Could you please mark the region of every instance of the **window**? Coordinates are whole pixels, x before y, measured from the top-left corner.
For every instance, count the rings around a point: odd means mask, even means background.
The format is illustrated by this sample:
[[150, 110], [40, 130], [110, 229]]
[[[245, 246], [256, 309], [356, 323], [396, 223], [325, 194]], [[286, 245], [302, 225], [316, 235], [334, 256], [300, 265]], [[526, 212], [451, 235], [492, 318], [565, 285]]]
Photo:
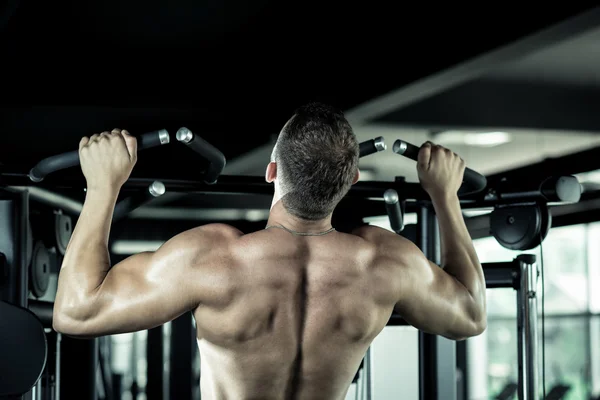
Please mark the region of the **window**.
[[[569, 388], [564, 399], [584, 399], [600, 395], [600, 316], [596, 316], [600, 311], [600, 276], [600, 223], [553, 228], [542, 245], [543, 260], [540, 256], [540, 247], [527, 252], [511, 251], [500, 246], [494, 238], [485, 238], [474, 241], [475, 247], [482, 263], [508, 261], [523, 253], [536, 254], [539, 267], [542, 261], [545, 275], [545, 370], [546, 390], [548, 394], [556, 385], [564, 385]], [[477, 393], [470, 393], [471, 397], [493, 398], [512, 382], [516, 383], [518, 379], [516, 318], [516, 292], [512, 289], [493, 289], [487, 291], [488, 309], [488, 328], [482, 337], [468, 340], [468, 351], [478, 351], [478, 356], [469, 355], [469, 379], [482, 379], [481, 369], [487, 370], [485, 383], [480, 382], [470, 383], [470, 387], [478, 388]], [[542, 290], [540, 281], [538, 293]], [[542, 333], [540, 320], [539, 333]]]

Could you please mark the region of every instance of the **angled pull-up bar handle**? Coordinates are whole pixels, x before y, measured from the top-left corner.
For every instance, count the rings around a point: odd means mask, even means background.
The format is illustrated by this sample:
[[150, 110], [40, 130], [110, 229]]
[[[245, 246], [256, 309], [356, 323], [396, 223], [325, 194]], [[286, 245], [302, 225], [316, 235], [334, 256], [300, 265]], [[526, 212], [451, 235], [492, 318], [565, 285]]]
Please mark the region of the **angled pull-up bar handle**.
[[146, 189], [120, 201], [120, 202], [116, 204], [113, 216], [113, 222], [120, 221], [133, 211], [142, 206], [163, 195], [166, 191], [165, 185], [160, 181], [153, 181]]
[[[482, 192], [487, 186], [487, 180], [485, 176], [467, 167], [464, 172], [463, 183], [458, 192], [458, 194], [462, 196], [474, 194]], [[418, 162], [418, 156], [420, 148], [405, 141], [398, 139], [393, 146], [393, 152], [411, 159]]]
[[226, 159], [223, 153], [215, 147], [200, 137], [189, 130], [188, 128], [182, 127], [177, 131], [176, 136], [177, 140], [189, 147], [205, 159], [209, 161], [210, 165], [204, 176], [204, 182], [207, 184], [214, 184], [216, 183], [224, 168], [226, 163]]
[[364, 157], [387, 149], [387, 145], [385, 143], [384, 139], [382, 136], [359, 143], [359, 157]]
[[[69, 152], [49, 157], [41, 161], [34, 167], [30, 171], [28, 176], [32, 182], [40, 182], [49, 174], [60, 170], [79, 165], [80, 161], [79, 156], [79, 150]], [[151, 132], [141, 135], [138, 139], [138, 151], [170, 143], [170, 137], [168, 131], [164, 129]]]

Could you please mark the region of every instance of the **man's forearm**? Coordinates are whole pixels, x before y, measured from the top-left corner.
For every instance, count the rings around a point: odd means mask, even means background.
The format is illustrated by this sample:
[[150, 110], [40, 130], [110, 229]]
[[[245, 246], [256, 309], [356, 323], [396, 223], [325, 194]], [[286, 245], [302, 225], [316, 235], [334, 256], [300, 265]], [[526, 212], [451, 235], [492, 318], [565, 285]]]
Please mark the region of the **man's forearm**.
[[465, 223], [463, 218], [459, 200], [457, 195], [443, 197], [433, 198], [433, 203], [439, 224], [441, 240], [441, 245], [442, 265], [445, 271], [452, 275], [461, 283], [462, 283], [471, 294], [474, 300], [480, 305], [485, 306], [485, 280], [482, 268]]
[[108, 250], [108, 240], [111, 222], [118, 192], [111, 190], [88, 189], [85, 202], [65, 254], [59, 276], [58, 287], [55, 303], [55, 310], [62, 311], [72, 318], [86, 318], [91, 311], [94, 292], [102, 283], [110, 267], [110, 262]]

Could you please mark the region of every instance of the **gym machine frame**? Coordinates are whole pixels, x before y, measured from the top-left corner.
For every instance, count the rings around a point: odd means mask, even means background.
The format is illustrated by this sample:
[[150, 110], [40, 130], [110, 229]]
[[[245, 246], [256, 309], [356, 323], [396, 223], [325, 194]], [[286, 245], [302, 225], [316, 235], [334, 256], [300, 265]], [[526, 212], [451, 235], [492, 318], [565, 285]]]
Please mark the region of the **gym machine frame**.
[[515, 258], [512, 262], [484, 264], [484, 271], [486, 278], [486, 287], [491, 288], [506, 288], [511, 287], [516, 290], [517, 306], [518, 365], [518, 399], [523, 400], [539, 400], [539, 386], [538, 355], [539, 339], [537, 325], [538, 314], [537, 309], [537, 293], [539, 272], [535, 255], [529, 254], [522, 254]]
[[[537, 267], [535, 254], [523, 254], [508, 262], [482, 263], [487, 289], [502, 288], [512, 288], [516, 290], [518, 348], [518, 400], [539, 400], [538, 350], [539, 340], [537, 328], [537, 288], [539, 272]], [[455, 342], [439, 336], [431, 335], [419, 331], [420, 385], [420, 400], [437, 399], [456, 400], [456, 378], [455, 369], [456, 363]], [[432, 209], [426, 204], [422, 204], [417, 217], [417, 244], [428, 258], [436, 264], [440, 264], [440, 246], [437, 222]], [[388, 325], [406, 325], [399, 315], [393, 314]]]
[[[210, 162], [202, 181], [180, 180], [156, 180], [144, 178], [131, 178], [124, 184], [122, 191], [135, 193], [116, 205], [114, 220], [126, 217], [128, 213], [168, 191], [194, 193], [261, 194], [272, 195], [272, 186], [259, 177], [220, 176], [225, 164], [225, 158], [221, 152], [186, 128], [182, 128], [176, 133], [177, 140]], [[537, 356], [537, 266], [533, 255], [523, 254], [511, 262], [483, 264], [487, 288], [512, 287], [517, 290], [519, 365], [519, 400], [537, 400], [538, 385]], [[429, 197], [419, 183], [408, 183], [400, 176], [392, 182], [359, 182], [351, 187], [348, 198], [372, 198], [389, 217], [392, 228], [398, 235], [404, 228], [403, 215], [406, 209], [417, 212], [416, 238], [415, 242], [432, 262], [440, 264], [440, 245], [438, 227]], [[557, 202], [577, 202], [581, 193], [578, 181], [573, 176], [552, 177], [533, 188], [506, 188], [485, 191], [487, 184], [485, 177], [467, 168], [463, 185], [459, 191], [461, 208], [477, 208], [493, 206]], [[81, 209], [77, 202], [53, 192], [26, 190], [32, 186], [60, 189], [80, 189], [86, 186], [83, 179], [66, 176], [58, 180], [45, 178], [50, 173], [79, 164], [78, 151], [74, 151], [42, 160], [28, 174], [4, 172], [0, 175], [0, 184], [8, 189], [27, 193], [32, 199], [77, 215]], [[436, 336], [420, 332], [419, 342], [421, 399], [456, 399], [455, 358], [455, 342]], [[138, 141], [138, 150], [170, 143], [170, 136], [165, 129], [141, 135]], [[363, 157], [387, 149], [382, 137], [360, 143], [360, 156]], [[398, 139], [392, 148], [395, 153], [416, 160], [419, 148]], [[32, 301], [29, 306], [46, 324], [51, 325], [51, 304]], [[404, 324], [396, 314], [391, 316], [389, 325]], [[410, 204], [406, 204], [407, 199], [415, 200]], [[400, 201], [398, 191], [405, 200]]]

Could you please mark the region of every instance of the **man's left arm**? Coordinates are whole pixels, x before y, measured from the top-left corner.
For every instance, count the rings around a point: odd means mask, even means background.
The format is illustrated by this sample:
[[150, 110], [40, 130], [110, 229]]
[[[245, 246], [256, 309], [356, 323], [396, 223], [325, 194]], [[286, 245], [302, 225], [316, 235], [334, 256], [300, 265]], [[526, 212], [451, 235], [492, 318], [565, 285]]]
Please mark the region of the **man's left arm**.
[[71, 336], [90, 337], [148, 329], [163, 324], [198, 306], [197, 289], [190, 286], [197, 281], [193, 275], [206, 234], [199, 228], [185, 232], [166, 242], [157, 252], [146, 252], [129, 257], [111, 268], [108, 247], [109, 231], [117, 197], [122, 184], [127, 180], [136, 161], [136, 141], [125, 132], [115, 130], [110, 133], [105, 133], [82, 139], [79, 150], [82, 169], [87, 181], [87, 190], [85, 202], [65, 254], [59, 277], [53, 316], [53, 325], [56, 330]]

